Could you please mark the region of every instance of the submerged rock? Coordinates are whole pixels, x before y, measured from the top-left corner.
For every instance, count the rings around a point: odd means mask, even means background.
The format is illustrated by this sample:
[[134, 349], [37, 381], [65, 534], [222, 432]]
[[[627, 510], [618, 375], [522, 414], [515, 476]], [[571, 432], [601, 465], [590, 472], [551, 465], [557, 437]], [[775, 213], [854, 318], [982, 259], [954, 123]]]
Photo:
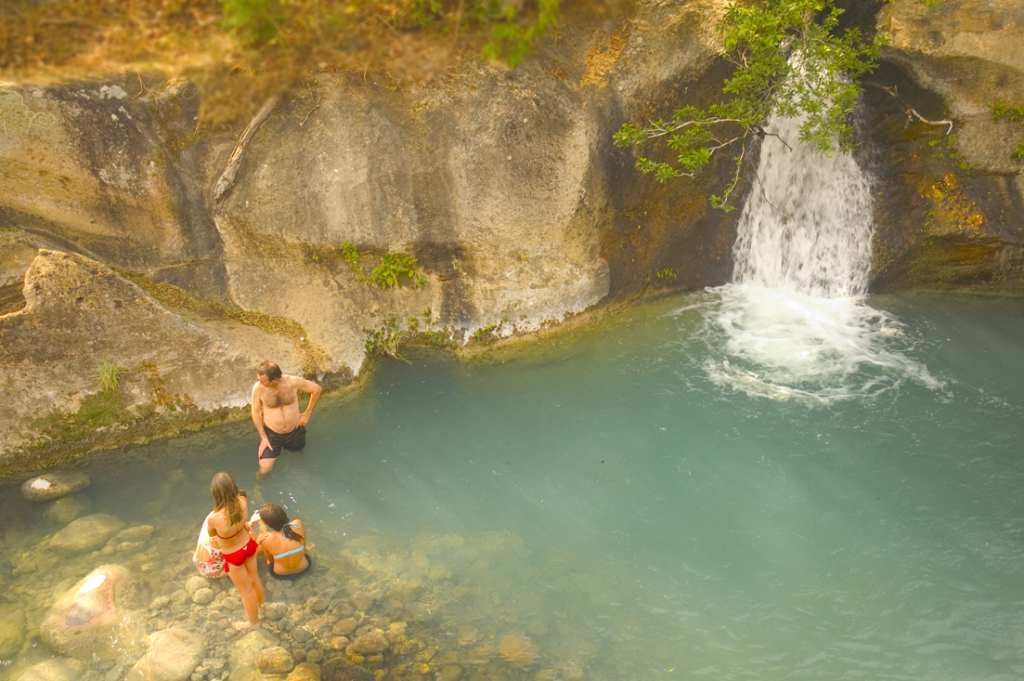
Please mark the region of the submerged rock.
[[120, 565], [104, 565], [96, 569], [57, 599], [45, 617], [40, 627], [40, 635], [46, 644], [68, 656], [87, 661], [95, 659], [115, 660], [124, 654], [139, 651], [140, 629], [129, 609], [137, 599], [137, 587], [130, 572]]
[[384, 632], [379, 629], [375, 629], [356, 638], [347, 651], [362, 655], [370, 655], [382, 653], [387, 650], [390, 644]]
[[258, 653], [256, 661], [261, 672], [265, 674], [282, 674], [287, 673], [293, 670], [295, 666], [295, 661], [291, 653], [285, 648], [278, 646], [266, 647]]
[[82, 678], [86, 668], [81, 661], [71, 658], [59, 658], [48, 660], [32, 666], [16, 679], [16, 681], [78, 681]]
[[302, 663], [297, 665], [288, 675], [284, 681], [321, 681], [322, 677], [320, 668], [317, 664], [309, 663]]
[[53, 500], [44, 511], [45, 518], [53, 525], [64, 526], [90, 512], [92, 508], [92, 500], [85, 494], [76, 493]]
[[94, 514], [76, 519], [70, 523], [47, 541], [47, 547], [54, 549], [71, 552], [80, 552], [99, 548], [124, 527], [125, 523], [115, 516], [104, 514]]
[[503, 637], [499, 643], [497, 649], [502, 658], [514, 667], [521, 669], [529, 668], [535, 663], [537, 655], [536, 647], [530, 639], [516, 634], [510, 634]]
[[18, 650], [24, 641], [26, 628], [25, 615], [20, 607], [9, 605], [0, 605], [0, 659], [6, 659]]
[[50, 471], [26, 480], [21, 487], [22, 496], [28, 501], [41, 502], [49, 501], [75, 493], [89, 486], [90, 478], [83, 473], [66, 471]]
[[146, 639], [147, 652], [131, 669], [126, 677], [127, 681], [183, 681], [191, 677], [205, 654], [205, 644], [201, 639], [180, 628], [171, 628], [153, 634]]
[[337, 657], [324, 662], [321, 666], [321, 677], [322, 681], [374, 681], [374, 675], [370, 672], [356, 665], [341, 657]]

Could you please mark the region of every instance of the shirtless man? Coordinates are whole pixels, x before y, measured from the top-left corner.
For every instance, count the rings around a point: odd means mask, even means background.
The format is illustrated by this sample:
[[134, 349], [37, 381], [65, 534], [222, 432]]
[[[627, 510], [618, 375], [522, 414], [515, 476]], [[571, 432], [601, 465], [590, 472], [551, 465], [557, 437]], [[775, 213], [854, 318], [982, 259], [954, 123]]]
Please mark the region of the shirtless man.
[[[322, 391], [321, 387], [312, 381], [299, 377], [284, 374], [274, 362], [265, 361], [256, 368], [258, 379], [252, 390], [252, 419], [261, 439], [258, 450], [259, 468], [257, 478], [263, 478], [269, 473], [282, 449], [300, 452], [305, 448], [305, 426], [311, 415]], [[298, 391], [307, 392], [310, 396], [305, 412], [299, 412]]]

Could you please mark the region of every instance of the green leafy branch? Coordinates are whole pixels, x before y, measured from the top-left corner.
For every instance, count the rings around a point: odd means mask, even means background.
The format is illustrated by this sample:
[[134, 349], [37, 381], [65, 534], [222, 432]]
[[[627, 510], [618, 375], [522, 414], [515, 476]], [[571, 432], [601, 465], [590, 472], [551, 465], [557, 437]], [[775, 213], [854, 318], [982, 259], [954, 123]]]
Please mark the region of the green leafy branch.
[[730, 202], [745, 161], [754, 143], [767, 134], [763, 126], [771, 114], [802, 118], [800, 138], [825, 154], [851, 148], [852, 129], [848, 118], [862, 89], [857, 79], [874, 68], [885, 35], [866, 40], [857, 29], [837, 30], [842, 10], [834, 6], [834, 0], [763, 0], [747, 4], [733, 3], [717, 27], [724, 44], [723, 56], [735, 65], [733, 75], [722, 84], [723, 99], [704, 108], [688, 105], [674, 111], [671, 121], [659, 120], [642, 126], [626, 122], [614, 137], [617, 146], [637, 148], [656, 138], [667, 138], [664, 145], [676, 153], [674, 160], [666, 162], [639, 155], [635, 168], [663, 182], [679, 177], [697, 178], [715, 155], [728, 148], [735, 148], [735, 169], [722, 195], [710, 196], [713, 206], [727, 210], [735, 208]]
[[405, 253], [394, 253], [390, 251], [384, 253], [368, 275], [364, 274], [360, 264], [361, 256], [356, 245], [345, 241], [342, 245], [342, 256], [349, 264], [359, 280], [373, 284], [383, 288], [392, 288], [398, 285], [402, 278], [406, 277], [413, 281], [416, 288], [421, 288], [428, 283], [426, 278], [417, 267], [418, 261], [416, 257]]

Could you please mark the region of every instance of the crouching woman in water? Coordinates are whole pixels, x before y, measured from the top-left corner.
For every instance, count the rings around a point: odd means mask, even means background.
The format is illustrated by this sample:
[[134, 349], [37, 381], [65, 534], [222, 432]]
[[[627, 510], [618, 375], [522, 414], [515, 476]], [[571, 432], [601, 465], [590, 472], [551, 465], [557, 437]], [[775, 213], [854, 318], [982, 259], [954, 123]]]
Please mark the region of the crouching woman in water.
[[252, 535], [250, 523], [246, 522], [247, 514], [247, 500], [243, 492], [239, 491], [233, 477], [224, 471], [215, 475], [210, 486], [215, 502], [215, 509], [207, 516], [207, 523], [211, 537], [217, 537], [227, 574], [239, 591], [247, 618], [247, 622], [233, 622], [233, 627], [239, 630], [254, 629], [260, 627], [259, 614], [264, 598], [264, 590], [257, 571], [256, 555], [258, 546]]
[[264, 530], [257, 539], [260, 549], [266, 555], [271, 576], [278, 579], [293, 580], [308, 572], [312, 566], [312, 559], [306, 551], [306, 529], [300, 520], [290, 521], [284, 509], [276, 504], [267, 504], [259, 509], [258, 515]]

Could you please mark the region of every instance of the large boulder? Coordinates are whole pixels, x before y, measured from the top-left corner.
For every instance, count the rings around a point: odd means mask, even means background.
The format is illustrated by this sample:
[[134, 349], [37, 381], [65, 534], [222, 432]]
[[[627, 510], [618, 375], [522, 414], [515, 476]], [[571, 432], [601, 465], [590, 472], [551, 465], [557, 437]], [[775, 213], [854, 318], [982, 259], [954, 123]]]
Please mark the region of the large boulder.
[[134, 612], [139, 604], [138, 588], [130, 572], [119, 565], [105, 565], [97, 568], [57, 599], [44, 618], [40, 627], [41, 638], [48, 645], [64, 655], [86, 661], [98, 660], [115, 660], [125, 654], [140, 651], [141, 627]]
[[78, 518], [44, 542], [45, 550], [55, 550], [63, 552], [82, 552], [102, 547], [108, 540], [124, 528], [125, 523], [115, 516], [107, 514], [94, 514]]
[[[26, 386], [16, 397], [0, 403], [0, 418], [12, 426], [0, 444], [0, 475], [37, 463], [12, 454], [32, 438], [25, 429], [30, 422], [60, 408], [73, 411], [81, 407], [83, 397], [98, 391], [91, 375], [103, 360], [123, 367], [119, 401], [127, 406], [149, 402], [161, 408], [202, 407], [212, 411], [223, 406], [247, 404], [256, 365], [267, 356], [277, 356], [284, 369], [299, 371], [305, 363], [293, 340], [249, 326], [224, 320], [211, 322], [195, 317], [187, 320], [105, 265], [80, 255], [56, 250], [39, 249], [24, 276], [25, 307], [0, 317], [0, 360], [14, 384]], [[22, 492], [39, 497], [49, 490], [30, 486]]]

